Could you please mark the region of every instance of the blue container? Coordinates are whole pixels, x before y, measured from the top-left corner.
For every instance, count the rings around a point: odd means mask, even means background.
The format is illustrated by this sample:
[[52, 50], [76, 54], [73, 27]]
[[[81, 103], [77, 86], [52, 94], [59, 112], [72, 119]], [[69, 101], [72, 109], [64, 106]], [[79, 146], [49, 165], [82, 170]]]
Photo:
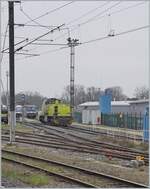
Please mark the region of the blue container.
[[143, 129], [143, 130], [144, 141], [149, 141], [149, 109], [147, 106], [146, 111], [146, 112], [144, 116]]
[[99, 101], [100, 107], [100, 112], [104, 114], [108, 114], [111, 113], [111, 101], [112, 97], [111, 94], [107, 94], [100, 96], [100, 103]]

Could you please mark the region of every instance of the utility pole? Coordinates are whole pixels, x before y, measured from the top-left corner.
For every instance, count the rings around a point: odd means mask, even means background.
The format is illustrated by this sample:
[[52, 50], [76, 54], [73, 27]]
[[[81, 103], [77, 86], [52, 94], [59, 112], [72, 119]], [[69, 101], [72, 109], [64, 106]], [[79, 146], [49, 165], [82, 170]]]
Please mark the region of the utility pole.
[[70, 104], [71, 116], [73, 116], [74, 102], [74, 85], [75, 73], [74, 68], [75, 70], [75, 46], [79, 45], [80, 43], [77, 42], [80, 40], [76, 39], [71, 39], [70, 37], [66, 40], [68, 40], [68, 45], [70, 48]]
[[12, 1], [10, 1], [8, 2], [9, 8], [8, 7], [9, 13], [9, 71], [10, 75], [9, 79], [10, 85], [10, 103], [10, 143], [16, 142], [15, 141], [15, 127], [16, 123], [15, 106], [15, 86], [14, 67], [15, 66], [14, 63], [14, 2]]

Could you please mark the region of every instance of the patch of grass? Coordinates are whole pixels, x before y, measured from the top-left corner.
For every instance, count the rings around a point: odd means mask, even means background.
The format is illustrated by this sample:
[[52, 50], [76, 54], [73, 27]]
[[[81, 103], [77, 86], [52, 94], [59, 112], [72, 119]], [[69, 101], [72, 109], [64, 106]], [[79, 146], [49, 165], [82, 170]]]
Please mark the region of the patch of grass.
[[149, 144], [144, 143], [140, 143], [139, 147], [143, 150], [146, 151], [150, 150], [149, 149]]
[[12, 166], [8, 165], [5, 165], [7, 164], [3, 162], [2, 165], [2, 176], [4, 176], [12, 179], [13, 180], [17, 179], [16, 178], [16, 171], [13, 171]]
[[36, 174], [38, 175], [32, 174], [28, 175], [23, 175], [23, 180], [21, 181], [23, 181], [34, 186], [40, 186], [47, 185], [49, 182], [48, 176], [44, 175], [40, 175]]
[[9, 129], [10, 128], [8, 124], [1, 124], [1, 128], [4, 129]]
[[[32, 132], [33, 130], [33, 128], [30, 128], [25, 126], [21, 123], [17, 123], [15, 129], [17, 131], [28, 132]], [[1, 128], [5, 130], [5, 129], [8, 130], [10, 129], [10, 126], [7, 124], [2, 124], [2, 127]]]
[[128, 143], [127, 141], [126, 146], [129, 148], [133, 148], [137, 146], [133, 143], [129, 142]]
[[13, 166], [8, 163], [3, 162], [2, 165], [2, 176], [8, 177], [9, 178], [14, 181], [17, 180], [19, 180], [32, 186], [41, 186], [48, 185], [49, 183], [49, 178], [48, 176], [44, 174], [40, 174], [37, 172], [32, 172], [28, 170], [28, 171], [23, 168], [21, 169]]

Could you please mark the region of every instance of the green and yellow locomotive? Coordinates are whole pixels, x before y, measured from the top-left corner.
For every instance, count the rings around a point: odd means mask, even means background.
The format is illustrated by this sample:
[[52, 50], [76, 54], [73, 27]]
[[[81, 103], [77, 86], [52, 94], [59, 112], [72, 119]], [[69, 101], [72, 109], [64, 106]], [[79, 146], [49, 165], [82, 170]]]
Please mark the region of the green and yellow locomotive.
[[72, 123], [72, 119], [71, 114], [70, 107], [69, 105], [64, 103], [60, 100], [55, 98], [49, 98], [51, 99], [44, 100], [42, 105], [42, 109], [39, 115], [39, 119], [42, 123], [46, 123], [51, 125], [62, 126], [66, 126], [71, 124]]

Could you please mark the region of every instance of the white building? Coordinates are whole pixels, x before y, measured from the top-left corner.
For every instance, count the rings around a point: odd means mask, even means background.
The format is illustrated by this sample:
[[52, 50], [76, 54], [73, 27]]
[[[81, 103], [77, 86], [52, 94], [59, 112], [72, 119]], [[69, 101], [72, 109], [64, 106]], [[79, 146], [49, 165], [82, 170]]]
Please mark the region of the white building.
[[79, 106], [82, 112], [82, 123], [85, 124], [99, 124], [100, 112], [99, 106], [99, 102], [88, 102], [84, 103], [79, 105]]
[[[149, 105], [149, 100], [139, 100], [135, 101], [112, 101], [111, 104], [111, 112], [114, 113], [120, 113], [118, 112], [127, 113], [135, 113], [140, 114], [138, 113], [144, 114], [146, 107], [150, 106]], [[82, 123], [85, 124], [99, 124], [100, 122], [101, 115], [100, 106], [98, 101], [93, 101], [91, 102], [86, 102], [78, 106], [78, 111], [79, 109], [82, 113]]]
[[129, 114], [130, 110], [130, 102], [128, 101], [112, 101], [111, 104], [111, 112], [114, 113], [120, 113], [118, 112], [127, 113], [128, 112]]

